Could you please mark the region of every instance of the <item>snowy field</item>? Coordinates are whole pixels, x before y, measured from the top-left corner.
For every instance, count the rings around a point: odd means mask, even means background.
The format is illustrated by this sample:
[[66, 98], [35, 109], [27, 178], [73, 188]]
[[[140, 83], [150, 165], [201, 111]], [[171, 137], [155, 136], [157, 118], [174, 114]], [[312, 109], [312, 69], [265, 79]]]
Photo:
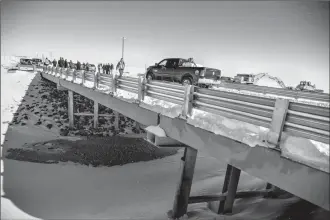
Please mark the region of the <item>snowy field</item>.
[[[1, 219], [158, 219], [167, 219], [166, 213], [172, 208], [177, 182], [179, 178], [180, 159], [183, 153], [180, 149], [178, 154], [160, 159], [117, 166], [107, 167], [93, 167], [70, 162], [63, 162], [55, 164], [34, 163], [8, 159], [3, 157], [1, 193]], [[18, 109], [29, 85], [36, 76], [30, 72], [17, 71], [13, 73], [7, 73], [5, 69], [1, 68], [1, 139], [4, 151], [14, 148], [22, 148], [29, 144], [61, 138], [72, 139], [83, 139], [83, 137], [62, 137], [58, 128], [51, 130], [44, 126], [35, 125], [27, 120], [28, 127], [14, 124], [9, 125]], [[193, 205], [189, 205], [187, 219], [266, 219], [287, 219], [299, 220], [305, 217], [309, 219], [328, 219], [329, 213], [323, 210], [289, 195], [285, 194], [282, 198], [276, 199], [253, 198], [236, 200], [233, 215], [229, 216], [217, 216], [208, 209], [205, 203]], [[225, 164], [215, 159], [201, 149], [198, 156], [191, 195], [200, 195], [220, 193], [225, 171]], [[266, 184], [261, 180], [250, 176], [242, 172], [238, 190], [263, 190]], [[147, 99], [147, 105], [158, 101]], [[159, 107], [165, 103], [158, 103]]]

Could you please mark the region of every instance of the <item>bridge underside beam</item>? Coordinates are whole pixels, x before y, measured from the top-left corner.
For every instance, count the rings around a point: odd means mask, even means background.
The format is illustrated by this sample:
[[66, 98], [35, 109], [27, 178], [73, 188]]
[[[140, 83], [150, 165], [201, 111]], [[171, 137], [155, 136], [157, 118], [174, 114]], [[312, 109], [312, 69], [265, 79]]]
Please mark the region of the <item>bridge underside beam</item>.
[[170, 137], [196, 149], [205, 149], [214, 157], [227, 163], [251, 175], [259, 178], [299, 197], [326, 209], [329, 210], [329, 174], [283, 157], [281, 156], [279, 152], [268, 148], [256, 146], [257, 147], [251, 147], [233, 140], [187, 124], [185, 120], [177, 118], [175, 119], [160, 115], [160, 126], [166, 133]]
[[78, 84], [75, 84], [68, 81], [57, 78], [48, 74], [41, 74], [44, 78], [60, 85], [65, 88], [88, 98], [117, 112], [119, 112], [123, 115], [132, 119], [143, 125], [158, 125], [158, 113], [152, 111], [144, 108], [139, 107], [138, 104], [126, 102], [126, 101], [115, 98], [107, 94], [96, 91], [90, 88], [84, 87]]

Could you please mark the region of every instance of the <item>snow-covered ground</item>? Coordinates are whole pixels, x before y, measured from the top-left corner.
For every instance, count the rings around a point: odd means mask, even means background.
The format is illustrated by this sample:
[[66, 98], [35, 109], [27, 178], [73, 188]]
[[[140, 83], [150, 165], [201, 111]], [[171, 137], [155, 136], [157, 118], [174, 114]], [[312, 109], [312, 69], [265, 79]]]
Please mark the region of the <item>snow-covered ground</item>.
[[[183, 153], [181, 149], [178, 154], [160, 159], [147, 162], [141, 162], [111, 167], [93, 167], [70, 163], [50, 164], [43, 164], [4, 159], [1, 189], [1, 215], [2, 219], [146, 219], [167, 219], [166, 212], [172, 208], [177, 182], [179, 178], [180, 159]], [[328, 219], [329, 213], [312, 205], [305, 203], [297, 207], [299, 198], [289, 196], [277, 199], [252, 198], [248, 199], [236, 199], [233, 216], [217, 216], [207, 208], [205, 203], [189, 205], [187, 219], [195, 220], [200, 219], [206, 220], [213, 219], [243, 220], [250, 219], [260, 220], [285, 219], [299, 220], [303, 217], [310, 219]], [[38, 126], [8, 126], [8, 122], [12, 121], [14, 114], [35, 74], [19, 71], [10, 74], [1, 68], [1, 133], [5, 135], [0, 138], [5, 149], [16, 148], [22, 148], [26, 144], [57, 139], [60, 135], [55, 132], [49, 132], [46, 128]], [[226, 165], [218, 161], [201, 149], [199, 151], [191, 195], [199, 195], [212, 194], [221, 192]], [[261, 180], [250, 176], [242, 172], [238, 190], [257, 190], [264, 189], [265, 183]]]

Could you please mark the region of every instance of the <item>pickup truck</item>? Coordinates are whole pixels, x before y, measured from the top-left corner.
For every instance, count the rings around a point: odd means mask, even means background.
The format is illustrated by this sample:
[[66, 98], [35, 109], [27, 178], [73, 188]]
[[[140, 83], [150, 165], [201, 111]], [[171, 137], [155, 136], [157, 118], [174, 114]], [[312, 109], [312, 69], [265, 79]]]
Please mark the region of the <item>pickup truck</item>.
[[210, 68], [203, 67], [199, 67], [193, 63], [188, 67], [182, 64], [189, 62], [185, 59], [179, 58], [167, 58], [157, 63], [153, 66], [148, 66], [146, 73], [146, 79], [151, 80], [162, 80], [174, 82], [178, 82], [184, 85], [196, 85], [203, 86], [207, 87], [207, 86], [217, 82], [221, 76], [221, 70]]

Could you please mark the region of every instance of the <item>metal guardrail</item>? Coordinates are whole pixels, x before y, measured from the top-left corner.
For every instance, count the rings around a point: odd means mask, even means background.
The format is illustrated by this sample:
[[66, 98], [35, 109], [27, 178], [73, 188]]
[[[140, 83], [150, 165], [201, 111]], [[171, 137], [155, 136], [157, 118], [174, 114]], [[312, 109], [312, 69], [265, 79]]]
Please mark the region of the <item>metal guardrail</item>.
[[[148, 81], [144, 78], [122, 77], [118, 78], [115, 76], [97, 73], [92, 73], [75, 70], [74, 74], [78, 78], [80, 71], [87, 81], [88, 80], [94, 82], [94, 88], [101, 84], [109, 86], [114, 91], [120, 89], [138, 94], [138, 99], [141, 101], [147, 96], [177, 104], [182, 106], [182, 116], [188, 116], [193, 108], [199, 109], [204, 111], [238, 120], [256, 125], [265, 127], [270, 129], [271, 136], [269, 142], [274, 144], [278, 144], [282, 131], [291, 135], [319, 141], [325, 143], [329, 143], [329, 121], [330, 115], [329, 108], [324, 107], [292, 102], [281, 99], [274, 99], [229, 92], [199, 88], [192, 86], [185, 87], [181, 85], [156, 81]], [[59, 68], [50, 68], [45, 72], [58, 76], [56, 73], [61, 72]], [[283, 90], [271, 89], [267, 87], [267, 93], [278, 91], [284, 92]], [[313, 95], [321, 97], [326, 95], [308, 94], [310, 98]], [[68, 74], [68, 71], [64, 71], [63, 74]], [[265, 89], [261, 87], [260, 91]]]
[[218, 87], [229, 89], [233, 89], [241, 91], [246, 91], [259, 93], [276, 95], [290, 97], [296, 99], [305, 99], [317, 101], [328, 102], [330, 101], [330, 95], [326, 93], [316, 93], [300, 91], [293, 91], [288, 89], [278, 88], [267, 87], [263, 86], [249, 85], [230, 83], [221, 83]]

